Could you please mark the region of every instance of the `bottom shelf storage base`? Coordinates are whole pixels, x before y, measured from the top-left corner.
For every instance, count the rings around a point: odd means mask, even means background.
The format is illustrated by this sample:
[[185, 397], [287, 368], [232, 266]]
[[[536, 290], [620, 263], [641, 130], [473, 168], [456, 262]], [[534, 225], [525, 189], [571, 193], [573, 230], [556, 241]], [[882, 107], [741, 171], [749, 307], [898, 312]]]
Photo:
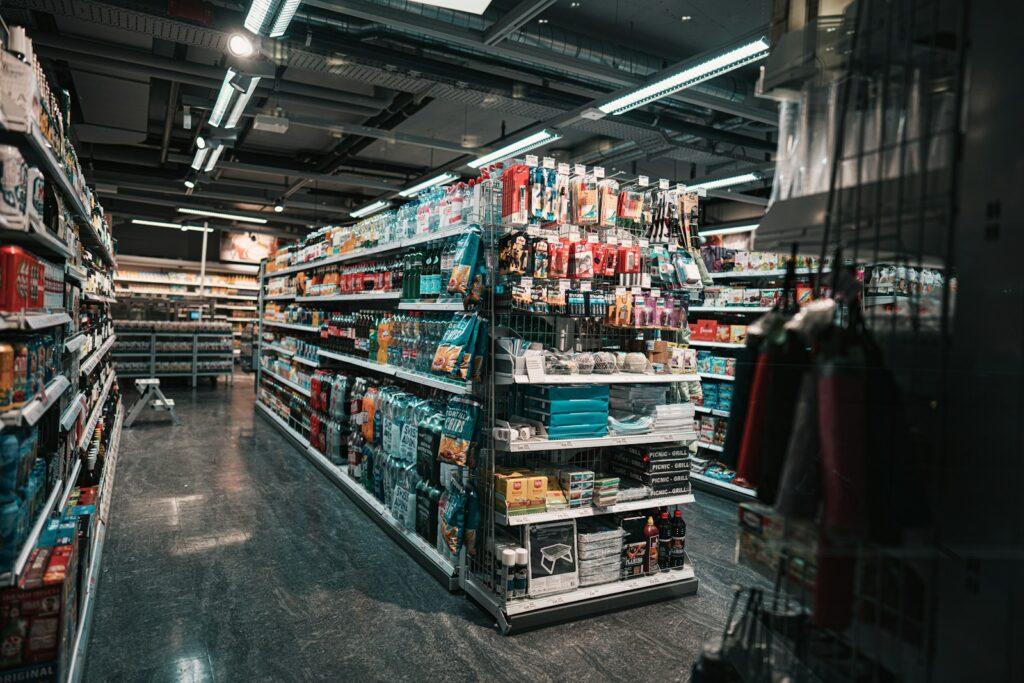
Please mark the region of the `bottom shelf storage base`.
[[257, 409], [270, 423], [276, 427], [332, 482], [337, 486], [400, 546], [445, 587], [452, 592], [459, 591], [458, 569], [420, 536], [400, 525], [385, 507], [356, 481], [312, 447], [304, 437], [289, 426], [281, 417], [261, 403], [256, 402]]
[[688, 560], [686, 566], [682, 569], [639, 578], [579, 588], [574, 591], [536, 598], [529, 598], [513, 601], [503, 607], [499, 598], [489, 589], [468, 575], [462, 577], [461, 583], [465, 593], [494, 617], [501, 632], [506, 635], [583, 618], [695, 594], [699, 583]]

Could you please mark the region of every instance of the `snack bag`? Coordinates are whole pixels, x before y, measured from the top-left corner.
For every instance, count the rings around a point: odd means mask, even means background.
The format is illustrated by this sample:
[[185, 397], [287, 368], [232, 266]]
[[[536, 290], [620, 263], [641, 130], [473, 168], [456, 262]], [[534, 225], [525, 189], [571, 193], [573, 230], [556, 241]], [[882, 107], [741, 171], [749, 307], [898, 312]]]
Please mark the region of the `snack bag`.
[[449, 481], [440, 503], [441, 509], [438, 522], [440, 532], [438, 541], [439, 549], [457, 555], [462, 547], [465, 516], [466, 493], [461, 483], [454, 476]]
[[480, 243], [480, 232], [468, 232], [460, 236], [458, 244], [456, 248], [452, 271], [448, 283], [447, 291], [452, 294], [458, 294], [465, 295], [469, 290], [473, 277], [473, 273], [476, 267]]
[[470, 341], [475, 326], [476, 316], [472, 313], [455, 313], [438, 346], [431, 367], [431, 371], [450, 375], [461, 359], [461, 354]]
[[474, 400], [463, 397], [453, 397], [448, 402], [445, 413], [445, 418], [440, 441], [438, 455], [439, 460], [461, 466], [467, 466], [480, 414], [481, 404]]

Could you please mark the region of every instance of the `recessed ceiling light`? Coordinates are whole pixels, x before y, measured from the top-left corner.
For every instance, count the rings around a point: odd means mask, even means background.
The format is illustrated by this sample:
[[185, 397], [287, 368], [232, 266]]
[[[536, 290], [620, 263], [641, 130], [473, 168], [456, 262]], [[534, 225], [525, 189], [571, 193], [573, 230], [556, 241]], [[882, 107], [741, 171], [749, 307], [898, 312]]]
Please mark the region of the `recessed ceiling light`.
[[185, 187], [191, 189], [195, 188], [196, 184], [194, 180], [190, 179], [186, 179], [184, 182]]
[[684, 15], [682, 16], [681, 17], [681, 21], [686, 22], [690, 21], [693, 17], [690, 15]]
[[207, 143], [206, 139], [202, 136], [197, 136], [196, 141], [196, 147], [199, 149], [203, 149], [207, 147]]
[[538, 20], [539, 25], [540, 24], [546, 24], [550, 21], [549, 20], [545, 18], [542, 18]]
[[237, 57], [244, 58], [250, 57], [254, 51], [253, 43], [249, 37], [242, 33], [234, 33], [229, 37], [228, 44], [228, 49], [231, 54]]
[[285, 207], [283, 201], [277, 201], [274, 205], [273, 209], [275, 213], [282, 213]]
[[580, 7], [581, 3], [582, 2], [574, 1], [576, 2], [571, 2], [570, 5], [571, 8], [576, 8]]

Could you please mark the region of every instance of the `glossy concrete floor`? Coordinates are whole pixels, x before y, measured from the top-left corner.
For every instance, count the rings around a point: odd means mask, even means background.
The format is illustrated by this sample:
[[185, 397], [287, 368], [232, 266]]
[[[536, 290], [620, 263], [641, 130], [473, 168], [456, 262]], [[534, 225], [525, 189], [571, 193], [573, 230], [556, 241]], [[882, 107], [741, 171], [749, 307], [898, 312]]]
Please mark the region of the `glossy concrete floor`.
[[704, 494], [688, 513], [688, 547], [701, 583], [697, 595], [507, 637], [500, 636], [488, 615], [462, 595], [449, 594], [253, 410], [252, 379], [239, 375], [232, 386], [166, 389], [177, 404], [182, 425], [175, 427], [160, 419], [142, 422], [124, 433], [86, 669], [87, 681], [418, 680], [685, 680], [704, 640], [723, 626], [731, 583], [754, 578], [731, 562], [735, 533], [735, 504]]

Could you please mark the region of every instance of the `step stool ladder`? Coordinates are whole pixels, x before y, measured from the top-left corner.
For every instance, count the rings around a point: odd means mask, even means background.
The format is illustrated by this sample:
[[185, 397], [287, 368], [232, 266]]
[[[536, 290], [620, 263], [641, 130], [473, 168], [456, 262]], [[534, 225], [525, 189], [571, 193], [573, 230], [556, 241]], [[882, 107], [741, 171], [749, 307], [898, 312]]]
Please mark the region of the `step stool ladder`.
[[160, 388], [160, 380], [156, 378], [135, 380], [136, 389], [139, 391], [140, 397], [132, 407], [127, 418], [124, 423], [124, 427], [130, 428], [141, 412], [147, 405], [157, 411], [169, 411], [174, 426], [180, 424], [174, 408], [174, 400], [166, 398]]

